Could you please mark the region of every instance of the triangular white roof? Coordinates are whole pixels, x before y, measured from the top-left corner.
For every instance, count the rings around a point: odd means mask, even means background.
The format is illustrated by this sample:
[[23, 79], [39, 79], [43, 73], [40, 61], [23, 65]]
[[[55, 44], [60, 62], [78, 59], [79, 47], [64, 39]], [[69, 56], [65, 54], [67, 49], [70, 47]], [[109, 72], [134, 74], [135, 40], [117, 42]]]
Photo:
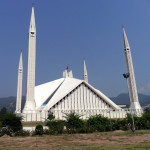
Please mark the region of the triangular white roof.
[[118, 106], [106, 96], [103, 93], [96, 89], [86, 82], [82, 80], [77, 79], [68, 77], [64, 78], [61, 78], [57, 80], [40, 85], [35, 87], [35, 95], [36, 109], [41, 109], [42, 104], [45, 102], [46, 102], [45, 107], [44, 105], [43, 110], [49, 110], [51, 108], [63, 98], [78, 86], [83, 83], [86, 85], [98, 95], [107, 103], [115, 109], [120, 109], [120, 107]]
[[43, 84], [39, 85], [35, 87], [35, 97], [36, 109], [40, 107], [48, 98], [60, 85], [64, 80], [66, 78], [61, 78], [57, 80], [56, 80]]
[[48, 110], [52, 107], [60, 100], [69, 93], [80, 84], [82, 83], [82, 80], [77, 79], [68, 77], [66, 77], [63, 83], [56, 92], [49, 102], [44, 109], [44, 110]]

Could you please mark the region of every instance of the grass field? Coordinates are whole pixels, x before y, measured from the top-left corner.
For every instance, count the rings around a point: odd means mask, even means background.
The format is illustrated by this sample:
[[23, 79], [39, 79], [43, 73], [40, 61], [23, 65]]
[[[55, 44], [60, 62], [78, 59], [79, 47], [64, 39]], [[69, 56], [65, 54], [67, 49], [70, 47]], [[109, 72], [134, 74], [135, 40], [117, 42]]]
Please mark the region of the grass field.
[[0, 150], [150, 150], [150, 130], [140, 130], [142, 131], [138, 131], [135, 133], [133, 133], [130, 131], [123, 132], [125, 131], [106, 132], [87, 134], [71, 134], [53, 135], [49, 135], [37, 136], [31, 137], [33, 136], [25, 137], [10, 137], [6, 136], [0, 137]]

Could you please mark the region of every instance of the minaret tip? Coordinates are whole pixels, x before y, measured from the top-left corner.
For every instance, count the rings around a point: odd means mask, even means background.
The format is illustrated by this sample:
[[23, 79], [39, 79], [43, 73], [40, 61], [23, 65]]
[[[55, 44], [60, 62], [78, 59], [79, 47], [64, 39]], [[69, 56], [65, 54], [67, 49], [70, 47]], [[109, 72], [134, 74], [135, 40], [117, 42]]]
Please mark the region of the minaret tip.
[[34, 6], [32, 4], [32, 9], [30, 23], [29, 32], [33, 35], [36, 31], [35, 18], [34, 10]]
[[84, 64], [83, 75], [84, 81], [88, 82], [88, 76], [86, 67], [85, 58], [83, 62]]
[[20, 53], [20, 54], [19, 67], [18, 66], [19, 70], [21, 69], [22, 70], [23, 69], [23, 65], [22, 54], [22, 49]]

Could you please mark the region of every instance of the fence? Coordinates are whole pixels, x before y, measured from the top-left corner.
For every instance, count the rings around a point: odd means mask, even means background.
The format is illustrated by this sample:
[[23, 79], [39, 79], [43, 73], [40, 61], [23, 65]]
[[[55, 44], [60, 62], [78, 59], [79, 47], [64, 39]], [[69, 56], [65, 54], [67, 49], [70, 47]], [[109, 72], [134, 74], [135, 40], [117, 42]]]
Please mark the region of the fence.
[[137, 116], [141, 116], [141, 115], [143, 111], [142, 109], [135, 110], [133, 109], [121, 109], [117, 110], [107, 109], [92, 109], [87, 110], [57, 110], [41, 111], [30, 111], [27, 113], [22, 113], [23, 121], [27, 122], [31, 121], [29, 122], [36, 121], [46, 121], [49, 113], [53, 113], [53, 114], [55, 117], [55, 119], [60, 120], [65, 120], [65, 118], [66, 114], [73, 113], [73, 112], [78, 114], [82, 117], [80, 118], [85, 120], [89, 118], [89, 117], [97, 114], [97, 115], [99, 114], [105, 117], [112, 118], [110, 119], [119, 118], [125, 118], [128, 113], [131, 114], [131, 113], [137, 115]]

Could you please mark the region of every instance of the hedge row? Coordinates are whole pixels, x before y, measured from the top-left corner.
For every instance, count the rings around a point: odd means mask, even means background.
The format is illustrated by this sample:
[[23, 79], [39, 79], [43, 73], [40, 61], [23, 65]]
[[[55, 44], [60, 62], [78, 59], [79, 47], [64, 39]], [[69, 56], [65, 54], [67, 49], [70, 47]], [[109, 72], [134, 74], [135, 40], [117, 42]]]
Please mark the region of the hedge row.
[[[11, 113], [6, 113], [2, 118], [0, 124], [0, 128], [1, 128], [0, 132], [0, 136], [4, 135], [5, 134], [12, 136], [23, 136], [34, 135], [51, 134], [55, 134], [70, 133], [68, 134], [75, 133], [83, 133], [102, 132], [106, 131], [123, 130], [128, 130], [133, 128], [133, 122], [132, 118], [130, 114], [127, 114], [127, 117], [123, 119], [112, 119], [104, 117], [100, 115], [91, 116], [88, 120], [82, 120], [79, 115], [74, 113], [68, 114], [66, 115], [66, 119], [65, 121], [61, 120], [55, 120], [53, 114], [50, 114], [48, 118], [50, 120], [45, 124], [50, 128], [46, 130], [43, 130], [43, 126], [41, 125], [37, 125], [35, 131], [31, 133], [28, 131], [23, 131], [22, 128], [21, 117], [17, 116], [16, 115]], [[150, 129], [150, 113], [142, 113], [144, 114], [140, 117], [134, 116], [134, 120], [135, 128], [136, 130], [145, 129]]]
[[[133, 129], [133, 122], [132, 118], [130, 114], [127, 114], [127, 117], [123, 119], [111, 119], [104, 117], [100, 115], [91, 116], [88, 120], [82, 120], [78, 114], [73, 113], [66, 115], [66, 121], [58, 120], [53, 120], [53, 119], [47, 122], [47, 126], [49, 127], [49, 132], [52, 134], [71, 133], [83, 133], [102, 132], [107, 131], [122, 130], [126, 130]], [[145, 129], [150, 129], [150, 113], [142, 113], [144, 114], [140, 117], [134, 116], [134, 122], [135, 128], [136, 130]]]

